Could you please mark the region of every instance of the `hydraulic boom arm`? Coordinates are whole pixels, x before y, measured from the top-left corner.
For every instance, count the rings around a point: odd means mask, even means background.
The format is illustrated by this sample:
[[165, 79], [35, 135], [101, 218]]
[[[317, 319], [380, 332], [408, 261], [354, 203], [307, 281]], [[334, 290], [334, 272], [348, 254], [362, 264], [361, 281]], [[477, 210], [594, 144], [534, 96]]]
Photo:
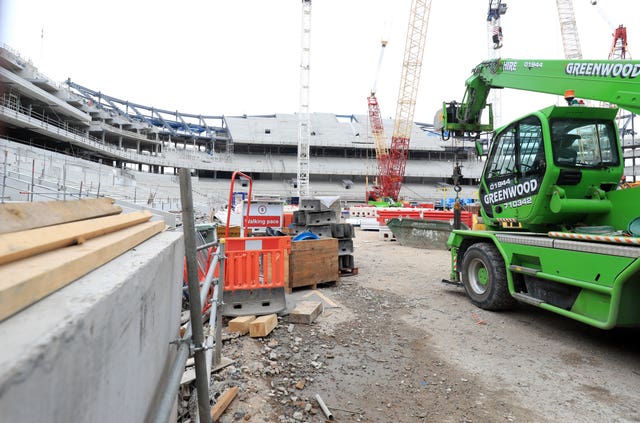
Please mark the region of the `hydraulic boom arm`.
[[455, 134], [468, 133], [476, 133], [492, 130], [492, 121], [487, 125], [480, 122], [482, 112], [485, 108], [490, 88], [510, 88], [528, 91], [561, 95], [573, 91], [576, 97], [609, 102], [634, 113], [640, 113], [640, 61], [586, 60], [535, 60], [497, 59], [480, 63], [473, 71], [473, 75], [466, 80], [466, 91], [462, 103], [451, 103], [445, 104], [443, 128]]

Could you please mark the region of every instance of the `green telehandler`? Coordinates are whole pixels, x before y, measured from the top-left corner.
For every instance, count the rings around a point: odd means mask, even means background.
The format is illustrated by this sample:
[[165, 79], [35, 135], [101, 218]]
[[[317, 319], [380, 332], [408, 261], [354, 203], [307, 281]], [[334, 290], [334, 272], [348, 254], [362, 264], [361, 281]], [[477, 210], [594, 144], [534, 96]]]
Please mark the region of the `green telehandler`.
[[[565, 96], [568, 106], [551, 106], [534, 112], [495, 130], [486, 159], [479, 186], [480, 216], [485, 226], [485, 230], [454, 230], [448, 240], [452, 261], [451, 282], [463, 285], [470, 300], [479, 307], [489, 310], [505, 309], [524, 302], [603, 329], [621, 326], [640, 326], [640, 187], [621, 189], [625, 163], [616, 122], [618, 110], [615, 106], [591, 107], [576, 98], [609, 103], [633, 113], [640, 113], [640, 61], [541, 60], [497, 59], [480, 63], [466, 82], [466, 92], [462, 102], [443, 103], [441, 129], [451, 137], [478, 138], [480, 133], [493, 131], [491, 107], [486, 103], [490, 89], [510, 88]], [[489, 123], [481, 123], [481, 117], [486, 108], [489, 112]], [[481, 144], [477, 142], [479, 153], [483, 154]]]

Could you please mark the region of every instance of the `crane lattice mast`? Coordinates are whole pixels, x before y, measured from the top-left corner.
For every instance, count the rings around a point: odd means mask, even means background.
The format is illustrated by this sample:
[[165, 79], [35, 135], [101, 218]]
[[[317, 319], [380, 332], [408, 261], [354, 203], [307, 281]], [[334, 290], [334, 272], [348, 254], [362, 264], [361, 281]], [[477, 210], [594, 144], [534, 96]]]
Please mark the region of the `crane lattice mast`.
[[[505, 14], [507, 10], [507, 4], [502, 2], [501, 0], [489, 0], [489, 8], [487, 16], [488, 50], [488, 57], [491, 61], [499, 57], [498, 51], [502, 48], [503, 42], [503, 38], [501, 20], [501, 16]], [[493, 114], [495, 123], [499, 125], [501, 121], [501, 90], [491, 90], [489, 100], [492, 105]]]
[[311, 127], [309, 108], [310, 55], [311, 15], [311, 0], [302, 0], [302, 14], [301, 47], [300, 82], [300, 95], [299, 114], [298, 137], [297, 170], [297, 191], [299, 197], [309, 196], [309, 166]]
[[[618, 27], [613, 30], [613, 39], [611, 48], [608, 57], [609, 60], [632, 60], [628, 48], [626, 27], [621, 23]], [[635, 114], [629, 112], [623, 109], [619, 109], [617, 117], [618, 128], [621, 141], [626, 139], [627, 135], [631, 137], [631, 146], [636, 144], [635, 136], [636, 132], [634, 127], [635, 119]], [[627, 152], [631, 151], [631, 165], [632, 171], [625, 175], [626, 181], [631, 181], [636, 182], [638, 179], [636, 168], [636, 164], [638, 160], [635, 153], [635, 149], [624, 148], [626, 143], [623, 146], [623, 152], [627, 158]], [[613, 107], [618, 107], [614, 104], [606, 104], [606, 106]]]
[[[367, 98], [369, 119], [375, 147], [377, 163], [378, 175], [381, 175], [385, 168], [386, 162], [388, 158], [388, 150], [386, 146], [386, 139], [379, 104], [376, 95], [376, 89], [377, 81], [387, 41], [382, 39], [381, 44], [381, 49], [377, 67], [373, 86], [371, 91], [371, 95]], [[380, 191], [379, 180], [371, 193], [367, 193], [367, 198], [375, 200], [381, 195]]]
[[413, 119], [419, 83], [431, 4], [431, 0], [413, 0], [410, 15], [397, 105], [394, 128], [388, 159], [384, 170], [380, 175], [383, 196], [390, 197], [394, 200], [398, 199], [405, 172], [408, 151], [413, 123]]
[[582, 54], [575, 17], [572, 0], [556, 0], [561, 33], [562, 37], [565, 59], [576, 60], [582, 59]]
[[384, 54], [385, 48], [387, 44], [387, 40], [381, 40], [381, 49], [377, 67], [376, 74], [370, 97], [368, 97], [368, 106], [370, 123], [372, 128], [372, 132], [374, 139], [374, 143], [377, 157], [379, 158], [387, 155], [387, 151], [384, 133], [384, 129], [382, 121], [378, 102], [376, 96], [376, 88], [378, 76]]

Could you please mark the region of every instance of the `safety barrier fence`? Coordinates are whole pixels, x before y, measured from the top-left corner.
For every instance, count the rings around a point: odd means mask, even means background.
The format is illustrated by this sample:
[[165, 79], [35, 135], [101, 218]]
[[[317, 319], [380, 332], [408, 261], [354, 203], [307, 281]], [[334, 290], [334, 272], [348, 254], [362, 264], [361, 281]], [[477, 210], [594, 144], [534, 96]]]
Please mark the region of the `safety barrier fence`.
[[224, 284], [224, 291], [284, 288], [286, 281], [285, 256], [291, 251], [291, 238], [287, 236], [277, 237], [226, 238], [226, 268]]
[[[388, 221], [394, 218], [407, 218], [431, 220], [446, 221], [453, 221], [454, 215], [453, 210], [439, 210], [415, 208], [400, 208], [396, 209], [382, 209], [377, 211], [377, 220], [380, 225], [386, 225]], [[471, 229], [473, 222], [473, 213], [468, 211], [461, 211], [461, 221]]]

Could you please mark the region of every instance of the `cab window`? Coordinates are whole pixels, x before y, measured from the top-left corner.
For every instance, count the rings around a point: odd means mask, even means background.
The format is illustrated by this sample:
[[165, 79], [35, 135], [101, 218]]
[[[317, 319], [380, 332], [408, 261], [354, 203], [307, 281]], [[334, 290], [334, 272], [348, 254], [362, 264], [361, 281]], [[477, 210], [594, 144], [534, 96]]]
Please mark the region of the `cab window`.
[[620, 162], [617, 147], [615, 129], [610, 121], [590, 121], [571, 119], [563, 119], [551, 121], [551, 132], [554, 163], [559, 166], [568, 167], [577, 167], [596, 168], [610, 166], [617, 166]]
[[530, 116], [511, 126], [496, 136], [487, 166], [489, 179], [505, 177], [511, 175], [529, 175], [544, 171], [544, 151], [542, 137], [542, 126], [540, 120], [534, 116]]

